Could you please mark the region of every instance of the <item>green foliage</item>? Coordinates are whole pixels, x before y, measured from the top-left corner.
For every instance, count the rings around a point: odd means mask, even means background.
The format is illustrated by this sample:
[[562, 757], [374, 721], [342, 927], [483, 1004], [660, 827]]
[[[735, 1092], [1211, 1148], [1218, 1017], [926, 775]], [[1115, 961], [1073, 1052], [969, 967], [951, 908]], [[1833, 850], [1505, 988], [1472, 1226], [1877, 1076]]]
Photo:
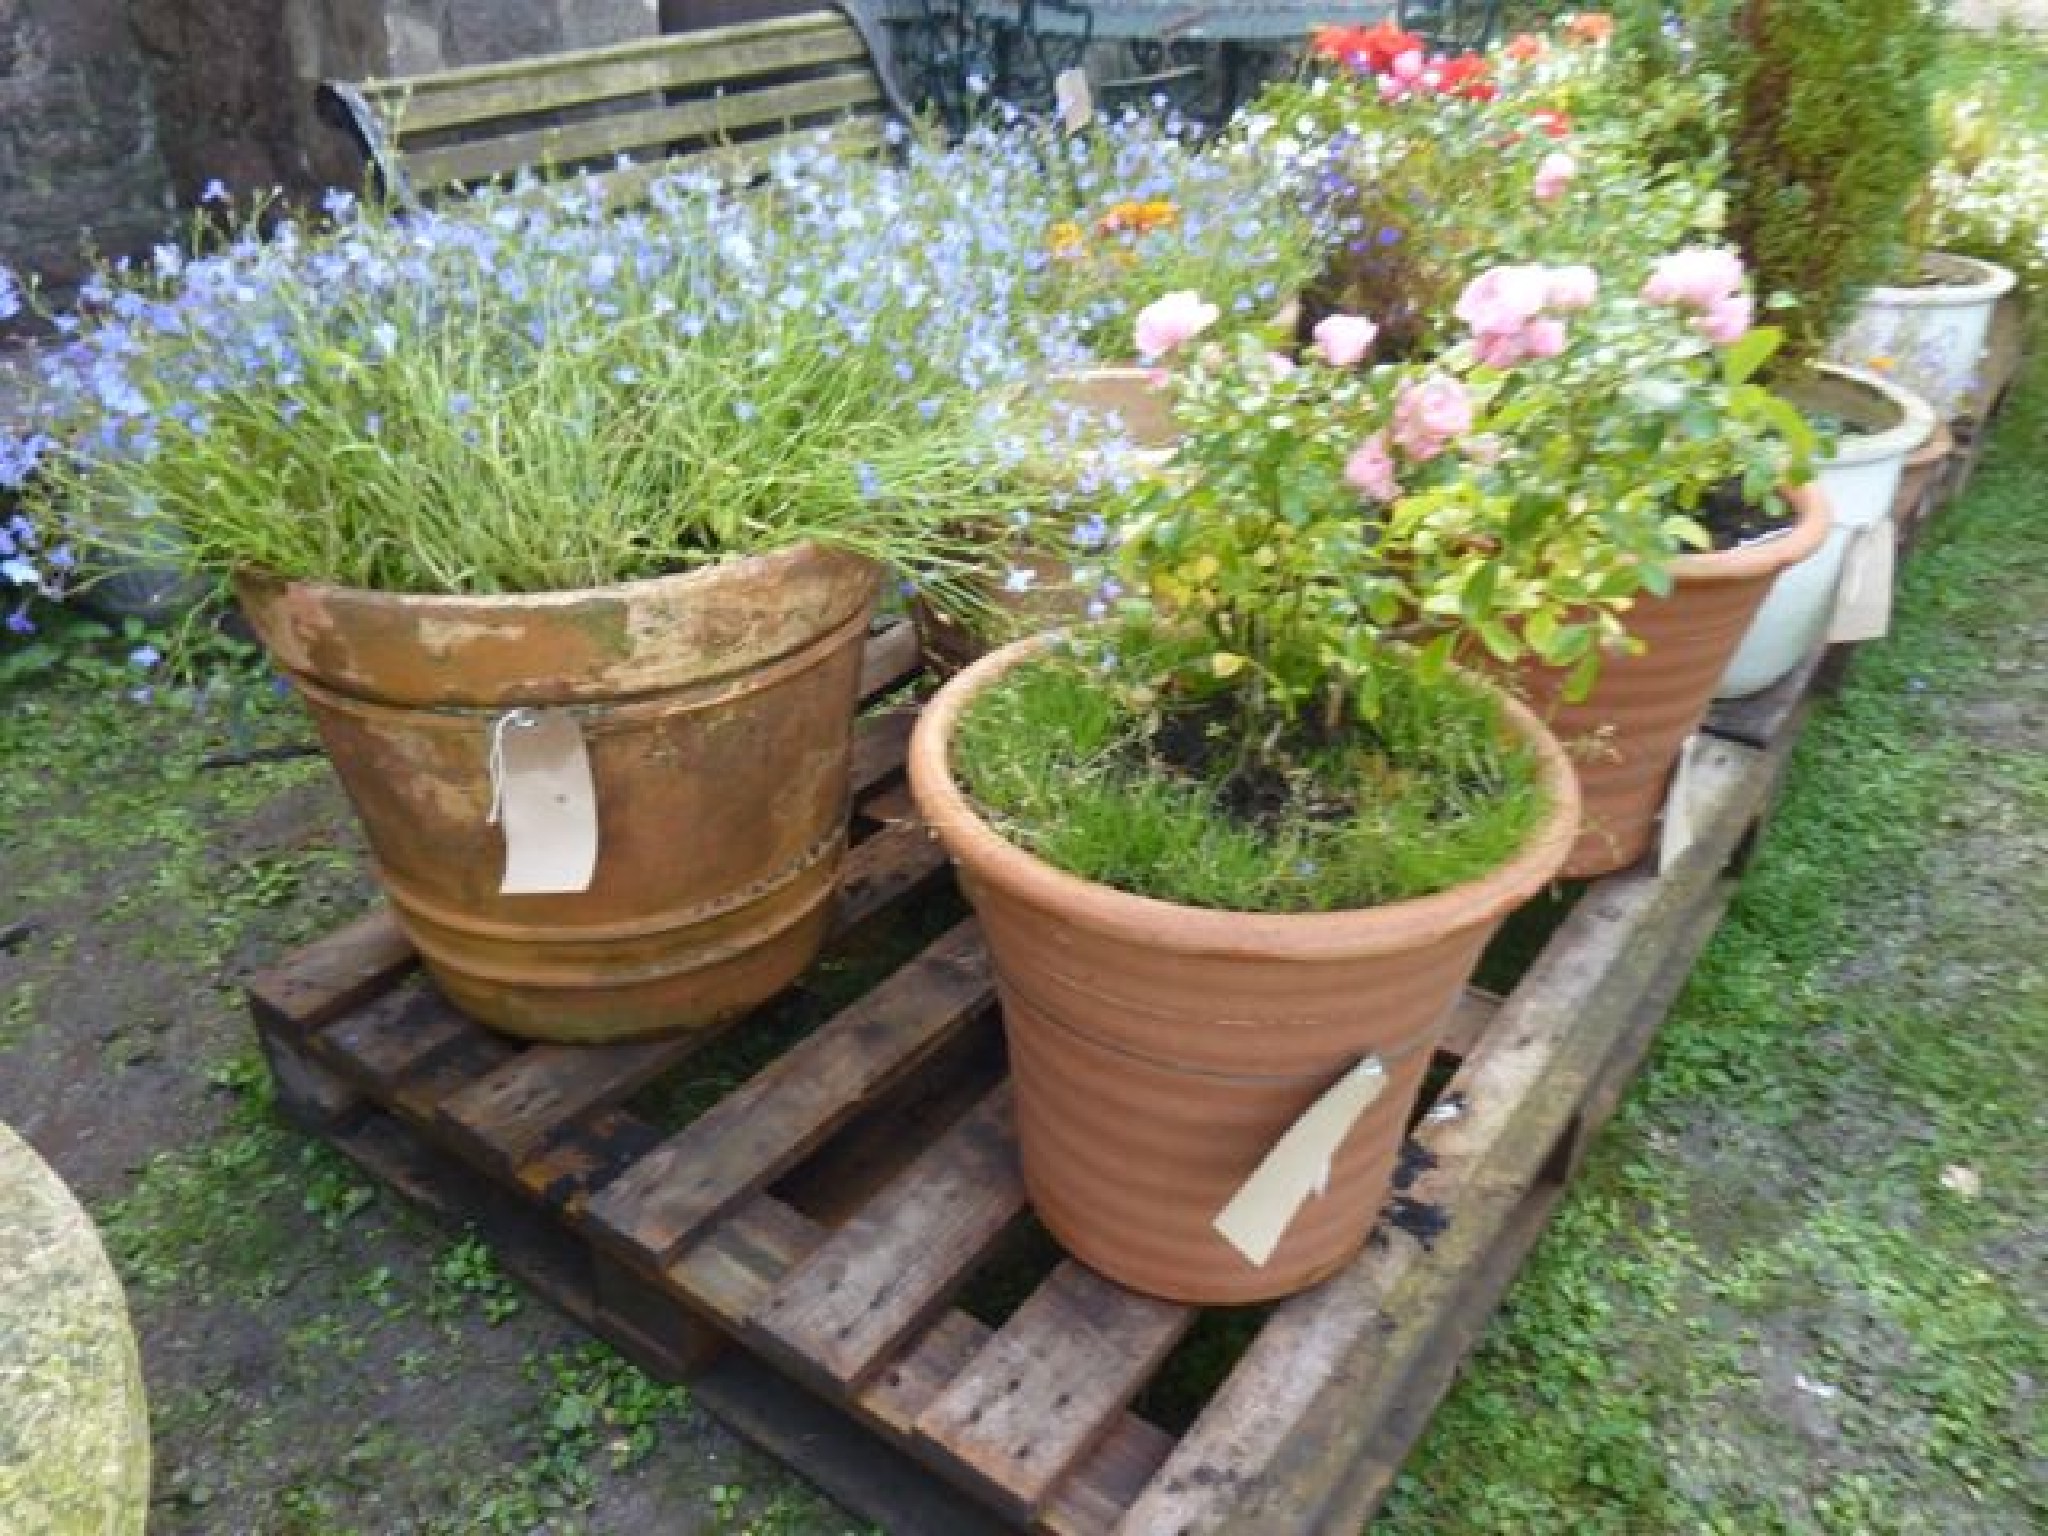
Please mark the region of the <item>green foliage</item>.
[[1713, 63], [1733, 83], [1730, 231], [1745, 253], [1762, 293], [1787, 300], [1785, 363], [1797, 368], [1814, 361], [1844, 323], [1862, 290], [1888, 280], [1910, 281], [1917, 256], [1902, 237], [1905, 216], [1936, 160], [1931, 104], [1942, 34], [1938, 14], [1926, 0], [1748, 0], [1732, 18], [1725, 46]]
[[1513, 858], [1545, 811], [1531, 752], [1506, 742], [1495, 697], [1467, 682], [1422, 687], [1409, 665], [1389, 658], [1378, 667], [1378, 704], [1368, 728], [1304, 754], [1270, 816], [1248, 817], [1232, 800], [1239, 745], [1226, 729], [1216, 734], [1210, 771], [1193, 773], [1159, 759], [1155, 734], [1089, 662], [1058, 654], [1018, 667], [978, 697], [961, 721], [952, 752], [963, 783], [1002, 834], [1060, 869], [1133, 893], [1202, 908], [1283, 913], [1357, 909], [1432, 893], [1484, 875]]

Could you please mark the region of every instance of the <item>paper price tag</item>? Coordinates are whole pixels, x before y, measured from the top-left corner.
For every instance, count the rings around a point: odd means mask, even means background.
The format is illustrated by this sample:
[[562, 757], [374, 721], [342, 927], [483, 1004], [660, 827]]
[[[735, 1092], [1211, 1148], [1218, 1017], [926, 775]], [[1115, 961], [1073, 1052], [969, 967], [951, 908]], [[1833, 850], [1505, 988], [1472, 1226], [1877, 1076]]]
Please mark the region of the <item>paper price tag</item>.
[[1069, 69], [1057, 75], [1054, 82], [1055, 103], [1063, 127], [1070, 133], [1078, 132], [1089, 124], [1093, 117], [1092, 93], [1085, 72], [1079, 69]]
[[1212, 1227], [1254, 1266], [1266, 1265], [1303, 1204], [1311, 1197], [1325, 1193], [1333, 1159], [1357, 1119], [1384, 1091], [1388, 1077], [1378, 1056], [1374, 1054], [1346, 1073], [1293, 1123], [1214, 1220]]
[[588, 889], [594, 877], [598, 840], [595, 792], [586, 744], [575, 716], [564, 710], [516, 710], [494, 721], [491, 757], [495, 817], [503, 825], [506, 859], [500, 889], [503, 894], [577, 893]]
[[1663, 809], [1656, 868], [1660, 875], [1670, 869], [1697, 838], [1697, 809], [1698, 759], [1707, 749], [1709, 740], [1696, 731], [1682, 745]]
[[1887, 518], [1858, 530], [1850, 544], [1836, 595], [1836, 602], [1827, 638], [1830, 643], [1849, 643], [1881, 638], [1888, 632], [1894, 582], [1895, 540], [1892, 522]]

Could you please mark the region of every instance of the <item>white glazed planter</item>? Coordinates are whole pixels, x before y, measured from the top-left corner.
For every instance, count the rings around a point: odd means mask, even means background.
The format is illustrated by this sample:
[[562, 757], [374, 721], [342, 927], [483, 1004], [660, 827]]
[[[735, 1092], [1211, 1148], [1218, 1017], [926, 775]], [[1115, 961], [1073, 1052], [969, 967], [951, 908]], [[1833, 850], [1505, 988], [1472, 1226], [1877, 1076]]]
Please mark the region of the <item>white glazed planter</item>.
[[1830, 352], [1837, 360], [1860, 368], [1884, 359], [1892, 376], [1910, 390], [1926, 399], [1946, 422], [1971, 411], [1977, 405], [1979, 374], [1994, 307], [2016, 284], [2013, 272], [1986, 261], [1945, 253], [1929, 253], [1921, 266], [1929, 281], [1918, 286], [1873, 288], [1865, 297], [1852, 324]]
[[1929, 403], [1869, 371], [1823, 364], [1818, 378], [1798, 394], [1801, 407], [1837, 415], [1851, 424], [1831, 457], [1816, 462], [1817, 483], [1833, 514], [1827, 541], [1811, 557], [1780, 573], [1715, 692], [1719, 698], [1744, 697], [1767, 689], [1789, 674], [1824, 638], [1834, 611], [1837, 589], [1851, 542], [1860, 534], [1889, 539], [1891, 514], [1906, 459], [1931, 436], [1936, 422]]

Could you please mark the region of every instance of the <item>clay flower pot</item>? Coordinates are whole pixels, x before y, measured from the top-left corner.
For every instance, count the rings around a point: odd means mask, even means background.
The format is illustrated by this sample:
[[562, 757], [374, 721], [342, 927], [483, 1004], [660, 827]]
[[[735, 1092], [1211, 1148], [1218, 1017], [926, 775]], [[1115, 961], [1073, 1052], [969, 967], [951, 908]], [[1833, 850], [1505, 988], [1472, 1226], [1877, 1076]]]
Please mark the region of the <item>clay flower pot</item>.
[[[1423, 898], [1352, 912], [1280, 916], [1190, 908], [1125, 893], [1060, 871], [1004, 840], [980, 815], [954, 778], [948, 756], [956, 721], [976, 694], [1051, 642], [1040, 636], [994, 652], [954, 678], [925, 709], [910, 746], [910, 781], [922, 814], [956, 861], [993, 955], [1010, 1054], [1023, 1175], [1039, 1219], [1074, 1256], [1131, 1289], [1191, 1304], [1241, 1304], [1291, 1294], [1329, 1275], [1359, 1251], [1385, 1200], [1405, 1125], [1443, 1024], [1499, 922], [1551, 880], [1573, 839], [1579, 805], [1568, 758], [1528, 710], [1508, 702], [1510, 726], [1538, 752], [1549, 812], [1525, 849], [1486, 879]], [[1211, 1223], [1301, 1113], [1371, 1052], [1383, 1060], [1387, 1088], [1352, 1127], [1333, 1159], [1326, 1192], [1300, 1208], [1265, 1265], [1254, 1266]]]
[[1827, 535], [1830, 517], [1824, 496], [1809, 485], [1786, 492], [1798, 516], [1792, 527], [1773, 537], [1732, 550], [1680, 556], [1674, 563], [1675, 585], [1669, 597], [1641, 597], [1628, 615], [1628, 630], [1647, 645], [1641, 654], [1607, 656], [1589, 697], [1573, 703], [1560, 697], [1564, 675], [1560, 670], [1526, 663], [1515, 671], [1522, 694], [1571, 751], [1583, 799], [1583, 826], [1562, 874], [1584, 879], [1628, 867], [1645, 855], [1680, 749], [1705, 716], [1717, 682], [1780, 572], [1815, 553]]
[[[921, 595], [913, 597], [909, 608], [927, 667], [937, 676], [948, 677], [1003, 643], [1082, 619], [1087, 597], [1073, 583], [1073, 561], [1041, 548], [1025, 547], [990, 560], [1002, 568], [992, 571], [983, 596], [987, 610], [974, 623], [944, 611]], [[1136, 449], [1139, 468], [1151, 470], [1168, 460], [1179, 432], [1172, 418], [1172, 396], [1164, 370], [1135, 366], [1105, 366], [1056, 375], [1049, 386], [1067, 404], [1101, 414], [1117, 414]], [[1029, 572], [1031, 584], [1022, 591], [1010, 591], [1001, 583], [1012, 570]]]
[[1823, 641], [1835, 608], [1836, 593], [1850, 544], [1858, 537], [1896, 538], [1889, 519], [1910, 457], [1928, 442], [1937, 425], [1930, 405], [1872, 372], [1822, 364], [1813, 376], [1788, 385], [1786, 396], [1807, 413], [1823, 412], [1844, 423], [1835, 453], [1815, 462], [1816, 482], [1831, 511], [1831, 528], [1819, 549], [1779, 575], [1741, 642], [1715, 693], [1720, 698], [1746, 697], [1775, 685], [1791, 672]]
[[[876, 576], [867, 561], [810, 545], [670, 576], [583, 591], [497, 597], [413, 596], [239, 576], [241, 605], [275, 660], [301, 691], [363, 828], [396, 918], [449, 998], [482, 1022], [523, 1037], [590, 1044], [711, 1028], [776, 993], [803, 971], [821, 943], [845, 842], [851, 726]], [[519, 707], [569, 710], [586, 743], [597, 811], [598, 857], [590, 888], [574, 894], [501, 895], [505, 832], [493, 822], [492, 741], [498, 720]]]

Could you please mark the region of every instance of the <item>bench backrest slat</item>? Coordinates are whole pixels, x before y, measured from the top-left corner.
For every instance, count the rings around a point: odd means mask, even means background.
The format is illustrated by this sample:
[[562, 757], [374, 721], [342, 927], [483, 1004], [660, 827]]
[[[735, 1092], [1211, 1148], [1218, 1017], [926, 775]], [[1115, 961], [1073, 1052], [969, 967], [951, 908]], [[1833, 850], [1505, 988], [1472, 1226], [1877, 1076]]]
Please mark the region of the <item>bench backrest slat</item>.
[[591, 49], [413, 76], [327, 85], [324, 93], [368, 155], [388, 188], [402, 198], [533, 170], [591, 169], [614, 181], [642, 166], [611, 169], [620, 158], [674, 164], [848, 118], [875, 120], [863, 132], [879, 139], [883, 117], [903, 107], [878, 71], [862, 28], [841, 10], [821, 10]]

